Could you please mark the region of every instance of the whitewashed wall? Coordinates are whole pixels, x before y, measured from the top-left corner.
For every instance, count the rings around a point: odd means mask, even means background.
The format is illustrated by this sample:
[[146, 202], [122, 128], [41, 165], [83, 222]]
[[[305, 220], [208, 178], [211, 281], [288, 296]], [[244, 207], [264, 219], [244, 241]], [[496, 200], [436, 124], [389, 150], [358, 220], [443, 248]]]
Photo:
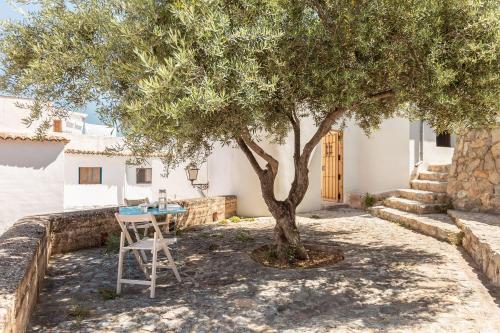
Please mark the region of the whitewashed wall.
[[[408, 187], [411, 169], [409, 139], [410, 133], [409, 120], [401, 118], [393, 118], [383, 122], [379, 130], [374, 131], [368, 138], [363, 131], [351, 121], [344, 130], [344, 199], [349, 194], [378, 193]], [[257, 215], [255, 216], [270, 215], [262, 197], [259, 181], [244, 154], [238, 150], [234, 150], [231, 158], [233, 191], [238, 197], [238, 214], [245, 216]], [[293, 139], [289, 136], [283, 145], [271, 145], [264, 143], [260, 143], [264, 149], [277, 158], [280, 164], [275, 186], [276, 195], [278, 199], [284, 198], [288, 193], [293, 177]], [[305, 212], [321, 208], [321, 145], [318, 145], [312, 155], [309, 165], [309, 178], [310, 184], [304, 200], [298, 208], [298, 212]], [[316, 128], [311, 120], [303, 120], [302, 144], [304, 144], [315, 132]]]
[[436, 144], [436, 134], [432, 128], [428, 124], [424, 124], [423, 156], [424, 163], [429, 164], [433, 163], [446, 164], [451, 164], [453, 156], [456, 137], [453, 134], [451, 137], [451, 147], [438, 147]]
[[[68, 209], [84, 207], [103, 206], [117, 205], [123, 203], [125, 178], [125, 157], [106, 157], [101, 155], [75, 154], [66, 154], [64, 172], [64, 208]], [[79, 167], [102, 167], [102, 184], [79, 184]]]
[[16, 220], [24, 216], [29, 215], [62, 211], [64, 194], [64, 143], [44, 142], [22, 141], [0, 140], [0, 234], [13, 224]]
[[411, 169], [410, 164], [409, 133], [409, 120], [402, 118], [392, 118], [384, 121], [378, 130], [374, 130], [370, 136], [366, 136], [358, 126], [351, 124], [346, 129], [344, 133], [344, 193], [378, 193], [408, 187]]
[[[181, 166], [173, 170], [169, 170], [168, 177], [166, 177], [163, 163], [157, 157], [140, 166], [130, 165], [127, 166], [125, 191], [125, 198], [130, 199], [136, 199], [148, 197], [152, 201], [158, 200], [159, 189], [166, 189], [168, 199], [181, 199], [201, 197], [202, 196], [191, 184], [187, 179], [184, 169], [185, 166]], [[136, 179], [136, 169], [141, 167], [152, 168], [152, 184], [137, 184]], [[198, 182], [205, 182], [207, 178], [206, 175], [206, 164], [200, 167]]]

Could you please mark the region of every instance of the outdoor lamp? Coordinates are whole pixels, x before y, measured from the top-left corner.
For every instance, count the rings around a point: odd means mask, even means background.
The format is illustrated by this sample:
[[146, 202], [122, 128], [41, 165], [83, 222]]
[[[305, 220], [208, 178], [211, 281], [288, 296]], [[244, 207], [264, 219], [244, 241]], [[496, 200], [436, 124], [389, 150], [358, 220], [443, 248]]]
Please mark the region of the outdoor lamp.
[[199, 170], [195, 164], [191, 163], [186, 167], [186, 172], [187, 178], [191, 183], [192, 186], [200, 190], [207, 190], [208, 188], [208, 182], [206, 183], [193, 183], [197, 180]]

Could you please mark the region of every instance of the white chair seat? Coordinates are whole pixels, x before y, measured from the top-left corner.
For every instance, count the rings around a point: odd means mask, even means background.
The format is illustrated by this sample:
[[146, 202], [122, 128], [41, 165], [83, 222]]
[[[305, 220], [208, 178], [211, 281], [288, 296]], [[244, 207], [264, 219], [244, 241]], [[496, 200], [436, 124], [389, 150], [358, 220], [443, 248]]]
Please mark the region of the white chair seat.
[[[132, 244], [124, 247], [124, 249], [128, 249], [147, 250], [152, 250], [154, 241], [152, 238], [146, 238]], [[174, 238], [166, 238], [168, 239], [158, 240], [157, 239], [157, 243], [162, 243], [168, 246], [169, 245], [176, 243], [176, 239]], [[156, 251], [160, 251], [162, 249], [159, 247], [157, 247]]]

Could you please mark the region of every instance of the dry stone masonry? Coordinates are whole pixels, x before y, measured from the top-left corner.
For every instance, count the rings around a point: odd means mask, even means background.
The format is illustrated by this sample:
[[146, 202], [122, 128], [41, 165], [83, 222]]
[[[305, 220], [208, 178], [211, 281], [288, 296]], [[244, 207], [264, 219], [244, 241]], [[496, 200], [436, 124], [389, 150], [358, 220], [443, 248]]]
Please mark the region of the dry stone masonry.
[[449, 213], [456, 223], [464, 232], [464, 237], [462, 242], [462, 246], [472, 257], [477, 264], [494, 285], [500, 287], [500, 217], [491, 214], [464, 212], [451, 210]]
[[447, 191], [452, 200], [454, 207], [459, 210], [492, 213], [500, 214], [500, 123], [496, 128], [471, 131], [459, 136], [454, 154], [452, 166], [450, 171], [449, 180]]

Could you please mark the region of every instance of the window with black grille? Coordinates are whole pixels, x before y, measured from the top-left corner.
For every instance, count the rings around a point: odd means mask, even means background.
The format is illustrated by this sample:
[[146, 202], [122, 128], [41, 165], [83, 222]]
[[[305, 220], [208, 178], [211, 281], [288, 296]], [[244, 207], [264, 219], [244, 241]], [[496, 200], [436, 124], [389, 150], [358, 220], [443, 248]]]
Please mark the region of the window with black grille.
[[152, 182], [152, 168], [137, 168], [136, 171], [136, 183], [139, 184], [151, 184]]
[[451, 147], [451, 136], [450, 134], [445, 132], [446, 133], [437, 134], [436, 139], [436, 146], [441, 147]]

